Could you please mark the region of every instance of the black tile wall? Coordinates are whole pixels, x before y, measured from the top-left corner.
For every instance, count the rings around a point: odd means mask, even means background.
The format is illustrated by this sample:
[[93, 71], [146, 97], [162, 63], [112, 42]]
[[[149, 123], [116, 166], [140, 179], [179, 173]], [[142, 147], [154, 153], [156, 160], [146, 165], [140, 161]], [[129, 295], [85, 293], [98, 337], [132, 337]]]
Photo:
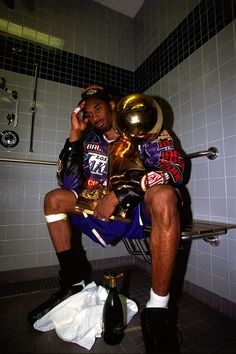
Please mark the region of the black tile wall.
[[142, 92], [146, 90], [184, 60], [232, 21], [235, 17], [236, 13], [236, 0], [203, 0], [194, 9], [161, 44], [137, 69], [134, 76], [135, 80], [134, 86], [136, 92]]
[[84, 87], [88, 84], [93, 83], [103, 83], [115, 87], [121, 92], [125, 94], [132, 92], [133, 86], [133, 72], [72, 53], [46, 46], [31, 43], [14, 37], [0, 35], [0, 65], [3, 69], [27, 75], [33, 76], [35, 71], [35, 64], [38, 63], [38, 74], [40, 78], [78, 87]]
[[134, 72], [75, 54], [61, 50], [24, 41], [14, 37], [1, 35], [0, 38], [0, 67], [7, 70], [33, 76], [35, 69], [35, 64], [38, 64], [40, 78], [83, 88], [87, 85], [93, 83], [102, 83], [114, 87], [120, 92], [125, 95], [134, 91], [143, 92], [164, 76], [227, 25], [235, 18], [236, 10], [236, 0], [203, 0], [194, 9], [161, 44]]

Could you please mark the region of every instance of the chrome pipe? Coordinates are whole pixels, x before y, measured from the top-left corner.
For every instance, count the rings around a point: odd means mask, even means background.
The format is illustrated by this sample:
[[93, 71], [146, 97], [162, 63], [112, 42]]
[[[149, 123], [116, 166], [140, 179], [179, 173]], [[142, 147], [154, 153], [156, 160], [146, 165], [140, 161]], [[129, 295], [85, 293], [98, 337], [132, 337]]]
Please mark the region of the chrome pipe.
[[35, 115], [37, 110], [36, 101], [37, 90], [38, 72], [38, 65], [36, 62], [35, 67], [34, 81], [34, 85], [33, 102], [31, 108], [32, 117], [31, 126], [30, 146], [29, 151], [31, 154], [33, 151], [33, 143], [34, 129]]
[[32, 160], [17, 158], [13, 158], [9, 159], [9, 158], [0, 157], [0, 162], [9, 162], [22, 163], [31, 164], [48, 165], [56, 165], [57, 163], [56, 161], [40, 160]]
[[219, 150], [215, 147], [210, 147], [208, 150], [195, 152], [188, 154], [185, 155], [185, 158], [191, 159], [194, 158], [205, 156], [212, 160], [217, 158], [219, 154], [218, 151]]

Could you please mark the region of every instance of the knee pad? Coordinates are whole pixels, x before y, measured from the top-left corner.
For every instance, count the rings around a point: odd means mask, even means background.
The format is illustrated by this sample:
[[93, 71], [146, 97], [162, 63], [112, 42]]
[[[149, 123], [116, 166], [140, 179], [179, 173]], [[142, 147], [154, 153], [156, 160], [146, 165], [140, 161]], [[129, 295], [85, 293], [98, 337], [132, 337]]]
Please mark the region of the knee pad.
[[59, 213], [57, 214], [45, 215], [46, 221], [48, 223], [50, 223], [62, 220], [67, 220], [67, 214], [63, 213]]

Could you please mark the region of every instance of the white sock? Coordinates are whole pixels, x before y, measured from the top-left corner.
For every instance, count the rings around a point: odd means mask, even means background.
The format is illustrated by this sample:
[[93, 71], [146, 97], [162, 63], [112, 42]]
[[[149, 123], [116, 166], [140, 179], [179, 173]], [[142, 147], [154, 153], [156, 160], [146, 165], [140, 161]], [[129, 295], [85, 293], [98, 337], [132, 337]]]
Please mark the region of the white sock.
[[150, 294], [150, 298], [146, 305], [146, 308], [154, 307], [155, 308], [168, 308], [169, 294], [169, 292], [166, 296], [162, 296], [158, 295], [154, 292], [152, 288], [151, 287]]

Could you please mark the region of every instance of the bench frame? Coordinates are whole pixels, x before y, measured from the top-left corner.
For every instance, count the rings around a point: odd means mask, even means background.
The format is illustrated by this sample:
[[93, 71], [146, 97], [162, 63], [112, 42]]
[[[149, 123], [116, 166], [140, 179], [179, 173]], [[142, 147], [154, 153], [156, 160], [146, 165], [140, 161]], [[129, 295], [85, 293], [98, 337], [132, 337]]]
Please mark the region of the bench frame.
[[[211, 222], [204, 221], [198, 220], [193, 220], [181, 233], [181, 243], [187, 241], [191, 242], [193, 240], [197, 239], [201, 239], [208, 243], [212, 246], [219, 246], [220, 243], [219, 236], [226, 234], [230, 228], [231, 229], [236, 228], [236, 225], [232, 224]], [[151, 263], [151, 256], [150, 252], [149, 243], [150, 228], [144, 228], [143, 236], [145, 237], [140, 240], [135, 239], [131, 239], [121, 238], [129, 254], [142, 256], [146, 262]]]

